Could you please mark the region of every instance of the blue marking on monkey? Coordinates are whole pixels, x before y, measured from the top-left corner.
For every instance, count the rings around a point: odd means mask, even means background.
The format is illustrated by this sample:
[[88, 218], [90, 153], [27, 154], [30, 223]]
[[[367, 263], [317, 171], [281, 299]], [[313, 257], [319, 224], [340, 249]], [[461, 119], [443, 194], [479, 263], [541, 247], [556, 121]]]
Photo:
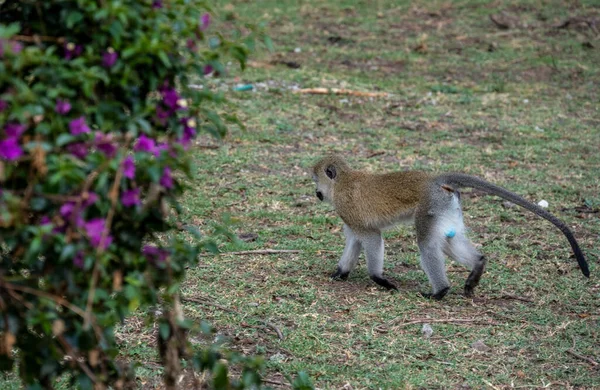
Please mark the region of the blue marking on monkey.
[[445, 236], [448, 238], [452, 238], [456, 235], [456, 231], [454, 227], [452, 227], [447, 230], [446, 229]]

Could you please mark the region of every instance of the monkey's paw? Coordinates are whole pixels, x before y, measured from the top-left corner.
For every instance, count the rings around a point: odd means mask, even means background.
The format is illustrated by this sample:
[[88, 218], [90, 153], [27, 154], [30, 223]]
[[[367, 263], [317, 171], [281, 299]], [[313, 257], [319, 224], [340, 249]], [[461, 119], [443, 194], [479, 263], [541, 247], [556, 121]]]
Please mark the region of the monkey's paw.
[[339, 266], [336, 271], [332, 274], [330, 276], [332, 279], [347, 280], [349, 273], [350, 272], [342, 272], [341, 268]]
[[444, 298], [444, 296], [448, 293], [449, 289], [449, 287], [447, 287], [445, 288], [434, 294], [435, 293], [426, 293], [422, 292], [421, 295], [426, 298], [429, 299], [438, 300], [438, 301]]

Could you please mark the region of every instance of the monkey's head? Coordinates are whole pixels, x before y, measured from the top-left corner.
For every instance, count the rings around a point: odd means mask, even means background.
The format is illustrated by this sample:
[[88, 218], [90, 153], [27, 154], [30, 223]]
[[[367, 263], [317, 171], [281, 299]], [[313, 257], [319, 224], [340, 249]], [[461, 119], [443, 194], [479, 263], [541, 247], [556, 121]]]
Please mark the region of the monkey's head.
[[323, 201], [332, 202], [333, 198], [334, 188], [340, 177], [351, 170], [347, 163], [341, 156], [335, 155], [331, 155], [321, 159], [314, 165], [312, 174], [316, 187], [316, 195], [319, 200]]

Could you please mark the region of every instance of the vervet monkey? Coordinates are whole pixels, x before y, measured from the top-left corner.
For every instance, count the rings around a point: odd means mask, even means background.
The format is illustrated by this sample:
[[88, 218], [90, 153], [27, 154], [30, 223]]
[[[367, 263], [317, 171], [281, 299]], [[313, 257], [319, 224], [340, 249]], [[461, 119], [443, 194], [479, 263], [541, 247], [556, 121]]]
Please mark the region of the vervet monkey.
[[445, 254], [472, 270], [464, 285], [465, 296], [471, 297], [484, 271], [486, 259], [472, 244], [466, 236], [458, 189], [462, 187], [476, 188], [503, 198], [527, 209], [554, 224], [568, 239], [583, 274], [589, 278], [589, 270], [584, 256], [573, 234], [563, 222], [542, 208], [511, 192], [474, 176], [458, 173], [448, 173], [437, 175], [421, 171], [408, 171], [379, 174], [373, 174], [351, 169], [342, 156], [332, 155], [321, 159], [313, 166], [313, 178], [316, 184], [316, 195], [320, 200], [330, 202], [344, 222], [345, 246], [336, 271], [331, 278], [346, 279], [357, 263], [361, 250], [365, 251], [369, 275], [374, 282], [388, 289], [398, 288], [383, 277], [384, 244], [382, 238], [382, 231], [399, 223], [414, 221], [420, 253], [420, 262], [432, 286], [432, 292], [423, 295], [439, 300], [445, 296], [450, 287], [445, 268]]

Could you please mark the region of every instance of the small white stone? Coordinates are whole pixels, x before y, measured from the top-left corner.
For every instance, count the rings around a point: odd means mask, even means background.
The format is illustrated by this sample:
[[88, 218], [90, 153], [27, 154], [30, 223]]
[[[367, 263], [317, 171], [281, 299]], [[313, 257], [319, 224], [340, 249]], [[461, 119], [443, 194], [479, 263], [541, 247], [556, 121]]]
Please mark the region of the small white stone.
[[299, 47], [296, 47], [294, 50], [295, 53], [299, 53], [303, 50]]
[[542, 200], [538, 202], [538, 205], [543, 208], [547, 208], [549, 205], [549, 204], [546, 200]]
[[544, 129], [537, 126], [536, 127], [535, 125], [534, 130], [538, 132], [542, 132], [546, 131]]
[[423, 335], [424, 338], [430, 338], [433, 334], [433, 330], [430, 324], [426, 323], [424, 324], [423, 325], [421, 331]]
[[522, 103], [523, 102], [525, 104], [529, 103], [529, 100], [527, 99], [523, 99]]

